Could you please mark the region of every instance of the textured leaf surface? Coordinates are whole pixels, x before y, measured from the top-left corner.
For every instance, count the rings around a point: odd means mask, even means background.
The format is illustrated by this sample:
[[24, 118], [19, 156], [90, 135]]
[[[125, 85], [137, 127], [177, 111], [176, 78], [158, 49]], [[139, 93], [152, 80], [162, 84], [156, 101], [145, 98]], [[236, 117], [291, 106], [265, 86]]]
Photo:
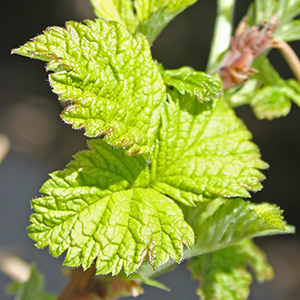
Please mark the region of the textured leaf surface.
[[156, 267], [166, 262], [170, 257], [179, 262], [183, 255], [183, 243], [192, 248], [193, 243], [193, 232], [188, 224], [184, 221], [182, 212], [174, 201], [149, 187], [149, 172], [145, 160], [141, 157], [133, 157], [125, 156], [121, 149], [115, 149], [100, 140], [90, 141], [93, 152], [81, 152], [75, 156], [76, 160], [70, 163], [65, 170], [51, 174], [51, 179], [46, 182], [40, 191], [48, 196], [32, 200], [32, 206], [36, 212], [31, 217], [31, 225], [28, 230], [30, 237], [37, 241], [37, 247], [42, 248], [49, 245], [50, 254], [57, 256], [67, 250], [65, 265], [72, 266], [82, 265], [86, 269], [96, 260], [97, 274], [104, 274], [109, 273], [116, 274], [123, 269], [128, 274], [136, 271], [146, 257], [152, 266]]
[[224, 199], [218, 199], [206, 204], [201, 204], [195, 208], [183, 208], [184, 212], [185, 218], [194, 230], [196, 243], [192, 250], [188, 250], [188, 256], [192, 256], [215, 251], [230, 246], [247, 238], [269, 235], [287, 233], [292, 233], [294, 228], [286, 224], [282, 216], [282, 211], [277, 206], [266, 203], [258, 204], [251, 204], [250, 202], [239, 199], [226, 200]]
[[260, 281], [269, 280], [273, 278], [273, 272], [271, 267], [266, 261], [264, 253], [249, 240], [246, 240], [236, 245], [218, 251], [192, 258], [189, 262], [188, 266], [192, 273], [194, 279], [200, 279], [200, 287], [196, 293], [201, 297], [201, 300], [247, 300], [249, 293], [249, 287], [253, 278], [247, 269], [248, 265], [253, 269]]
[[164, 27], [177, 15], [189, 6], [196, 2], [196, 0], [119, 0], [90, 0], [94, 8], [96, 15], [107, 20], [113, 20], [124, 24], [131, 33], [140, 32], [147, 36], [148, 40], [152, 43]]
[[128, 148], [128, 154], [150, 152], [160, 120], [160, 104], [165, 98], [165, 86], [156, 65], [151, 56], [149, 44], [145, 37], [139, 34], [134, 38], [122, 25], [112, 22], [108, 23], [103, 20], [99, 19], [94, 22], [87, 20], [86, 25], [74, 22], [68, 22], [65, 29], [58, 27], [50, 27], [44, 33], [18, 49], [14, 50], [14, 53], [42, 60], [49, 61], [47, 69], [54, 72], [49, 76], [53, 91], [59, 95], [61, 100], [72, 103], [62, 112], [62, 118], [76, 129], [85, 128], [87, 136], [94, 137], [105, 135], [104, 139], [111, 144]]
[[205, 101], [209, 101], [215, 98], [221, 97], [223, 91], [219, 80], [208, 74], [202, 72], [196, 71], [188, 67], [184, 67], [176, 70], [165, 70], [163, 73], [163, 80], [167, 86], [176, 88], [181, 94], [188, 94], [193, 97], [194, 96], [201, 102]]
[[264, 179], [264, 175], [256, 169], [266, 168], [267, 164], [261, 161], [257, 147], [250, 141], [251, 135], [244, 125], [235, 115], [233, 110], [222, 99], [217, 99], [211, 102], [199, 103], [188, 95], [182, 96], [175, 90], [170, 92], [169, 102], [165, 104], [162, 125], [159, 136], [155, 146], [154, 157], [151, 170], [152, 186], [159, 191], [185, 204], [190, 205], [207, 200], [211, 197], [219, 196], [230, 197], [251, 197], [247, 190], [256, 191], [261, 189], [260, 180]]

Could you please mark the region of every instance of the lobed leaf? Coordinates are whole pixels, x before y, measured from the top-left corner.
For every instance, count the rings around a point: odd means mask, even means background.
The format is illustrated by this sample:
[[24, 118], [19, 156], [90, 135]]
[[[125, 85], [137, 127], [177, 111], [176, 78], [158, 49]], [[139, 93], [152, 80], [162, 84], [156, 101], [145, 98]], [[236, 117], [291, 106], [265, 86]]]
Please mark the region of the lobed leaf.
[[169, 92], [169, 102], [165, 104], [162, 119], [162, 126], [155, 147], [151, 171], [152, 183], [153, 188], [170, 197], [187, 205], [193, 206], [198, 202], [206, 201], [216, 196], [231, 197], [250, 197], [249, 191], [259, 191], [262, 187], [260, 180], [264, 180], [264, 175], [256, 169], [266, 168], [267, 164], [260, 160], [260, 155], [257, 147], [250, 141], [251, 135], [244, 125], [235, 115], [234, 111], [222, 99], [216, 99], [211, 102], [199, 103], [188, 95], [181, 95], [175, 90]]
[[134, 37], [121, 25], [114, 22], [108, 23], [101, 19], [93, 21], [88, 21], [84, 24], [73, 22], [68, 22], [65, 29], [58, 27], [50, 27], [44, 33], [18, 49], [13, 50], [14, 53], [42, 60], [48, 61], [47, 70], [53, 72], [48, 76], [54, 92], [58, 94], [61, 100], [69, 104], [62, 114], [63, 121], [71, 124], [76, 129], [85, 128], [87, 137], [95, 137], [104, 135], [104, 140], [113, 145], [125, 147], [129, 154], [140, 153], [150, 153], [153, 145], [154, 139], [160, 123], [160, 105], [166, 96], [165, 87], [157, 67], [151, 56], [149, 44], [145, 37], [139, 34]]
[[247, 300], [249, 293], [249, 287], [253, 278], [247, 269], [248, 265], [253, 269], [260, 281], [269, 280], [273, 278], [273, 271], [271, 267], [266, 261], [264, 253], [249, 240], [245, 240], [233, 246], [207, 254], [192, 258], [189, 262], [188, 267], [191, 271], [194, 279], [200, 279], [200, 288], [196, 291], [202, 300]]
[[89, 142], [93, 151], [80, 153], [75, 156], [76, 160], [70, 163], [65, 170], [51, 174], [51, 179], [46, 182], [40, 191], [48, 196], [32, 200], [32, 206], [36, 212], [30, 219], [32, 224], [28, 229], [29, 236], [36, 241], [38, 249], [49, 245], [49, 251], [53, 256], [57, 256], [67, 251], [64, 264], [68, 266], [75, 266], [82, 265], [85, 270], [96, 260], [97, 274], [118, 273], [123, 269], [125, 273], [129, 274], [137, 270], [147, 256], [150, 264], [155, 268], [164, 263], [170, 258], [179, 262], [183, 255], [183, 243], [189, 247], [193, 246], [193, 232], [189, 225], [184, 221], [182, 212], [173, 200], [150, 188], [148, 167], [142, 157], [133, 157], [125, 156], [121, 149], [115, 149], [100, 140], [95, 140]]
[[219, 98], [223, 95], [223, 90], [220, 81], [212, 76], [203, 72], [196, 71], [189, 67], [185, 67], [175, 70], [165, 70], [162, 75], [164, 81], [167, 86], [172, 87], [179, 91], [182, 95], [188, 94], [193, 97], [197, 98], [198, 102], [209, 101], [215, 98]]

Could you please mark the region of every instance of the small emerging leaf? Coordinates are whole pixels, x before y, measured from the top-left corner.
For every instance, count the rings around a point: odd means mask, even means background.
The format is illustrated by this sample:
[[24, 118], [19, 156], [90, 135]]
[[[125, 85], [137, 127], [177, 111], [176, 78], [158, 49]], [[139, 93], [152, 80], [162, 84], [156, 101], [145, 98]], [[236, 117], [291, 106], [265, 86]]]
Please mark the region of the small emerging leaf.
[[201, 72], [196, 71], [188, 67], [184, 67], [176, 70], [165, 70], [162, 75], [164, 81], [167, 86], [176, 88], [181, 94], [188, 94], [193, 97], [196, 97], [199, 102], [209, 101], [215, 98], [220, 98], [223, 92], [221, 84], [219, 80], [208, 74]]
[[287, 97], [283, 88], [279, 86], [268, 86], [259, 90], [253, 98], [251, 102], [252, 107], [254, 112], [258, 119], [266, 119], [270, 120], [281, 117], [286, 116], [290, 112], [291, 104], [290, 100]]
[[129, 154], [151, 152], [156, 132], [160, 122], [160, 110], [161, 102], [166, 98], [165, 87], [157, 67], [151, 56], [149, 44], [145, 37], [139, 34], [135, 38], [121, 25], [114, 22], [108, 23], [101, 19], [93, 21], [86, 21], [86, 25], [75, 22], [67, 22], [66, 29], [58, 27], [50, 27], [44, 33], [13, 52], [22, 55], [42, 60], [48, 61], [47, 70], [54, 72], [48, 75], [54, 92], [58, 94], [61, 100], [69, 104], [62, 114], [63, 120], [71, 124], [76, 129], [85, 128], [87, 137], [95, 137], [103, 135], [105, 140], [112, 145], [126, 147]]
[[247, 300], [249, 293], [249, 287], [253, 278], [247, 269], [248, 264], [253, 269], [260, 281], [269, 280], [273, 278], [273, 272], [271, 267], [266, 261], [264, 253], [249, 240], [245, 240], [235, 245], [221, 250], [199, 256], [191, 259], [188, 266], [192, 273], [194, 279], [200, 279], [200, 287], [197, 292], [201, 299], [202, 300]]

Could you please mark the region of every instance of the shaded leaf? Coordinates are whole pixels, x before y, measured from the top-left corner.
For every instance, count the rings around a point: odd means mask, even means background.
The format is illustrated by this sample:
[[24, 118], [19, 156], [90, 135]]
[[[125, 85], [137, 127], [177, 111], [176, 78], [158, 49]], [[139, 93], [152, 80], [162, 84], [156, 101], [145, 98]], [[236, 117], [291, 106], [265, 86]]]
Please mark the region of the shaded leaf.
[[189, 250], [187, 255], [192, 256], [212, 252], [235, 244], [246, 238], [251, 238], [261, 236], [286, 233], [292, 233], [294, 228], [287, 225], [282, 216], [282, 211], [277, 206], [266, 203], [258, 204], [251, 204], [250, 202], [239, 199], [226, 200], [222, 199], [218, 199], [206, 204], [201, 204], [195, 208], [183, 208], [184, 212], [185, 218], [194, 230], [196, 242], [192, 250]]
[[245, 240], [233, 246], [207, 254], [201, 255], [190, 260], [188, 266], [192, 273], [194, 279], [200, 279], [200, 287], [197, 292], [202, 300], [247, 300], [249, 293], [249, 287], [253, 278], [247, 269], [248, 265], [257, 274], [259, 281], [270, 280], [273, 276], [273, 272], [271, 267], [266, 261], [265, 256], [258, 247], [257, 247], [249, 240]]

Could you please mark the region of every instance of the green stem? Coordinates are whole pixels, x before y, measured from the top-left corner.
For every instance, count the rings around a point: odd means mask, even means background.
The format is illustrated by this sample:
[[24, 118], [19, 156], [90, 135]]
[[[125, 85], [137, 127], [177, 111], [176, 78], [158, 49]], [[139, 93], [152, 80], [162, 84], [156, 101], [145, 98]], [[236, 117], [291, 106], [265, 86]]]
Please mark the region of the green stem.
[[232, 23], [235, 4], [235, 0], [218, 0], [217, 7], [217, 14], [215, 23], [214, 34], [210, 53], [206, 71], [209, 73], [213, 73], [218, 65], [220, 56], [223, 52], [227, 50], [230, 44], [231, 37], [232, 31]]

